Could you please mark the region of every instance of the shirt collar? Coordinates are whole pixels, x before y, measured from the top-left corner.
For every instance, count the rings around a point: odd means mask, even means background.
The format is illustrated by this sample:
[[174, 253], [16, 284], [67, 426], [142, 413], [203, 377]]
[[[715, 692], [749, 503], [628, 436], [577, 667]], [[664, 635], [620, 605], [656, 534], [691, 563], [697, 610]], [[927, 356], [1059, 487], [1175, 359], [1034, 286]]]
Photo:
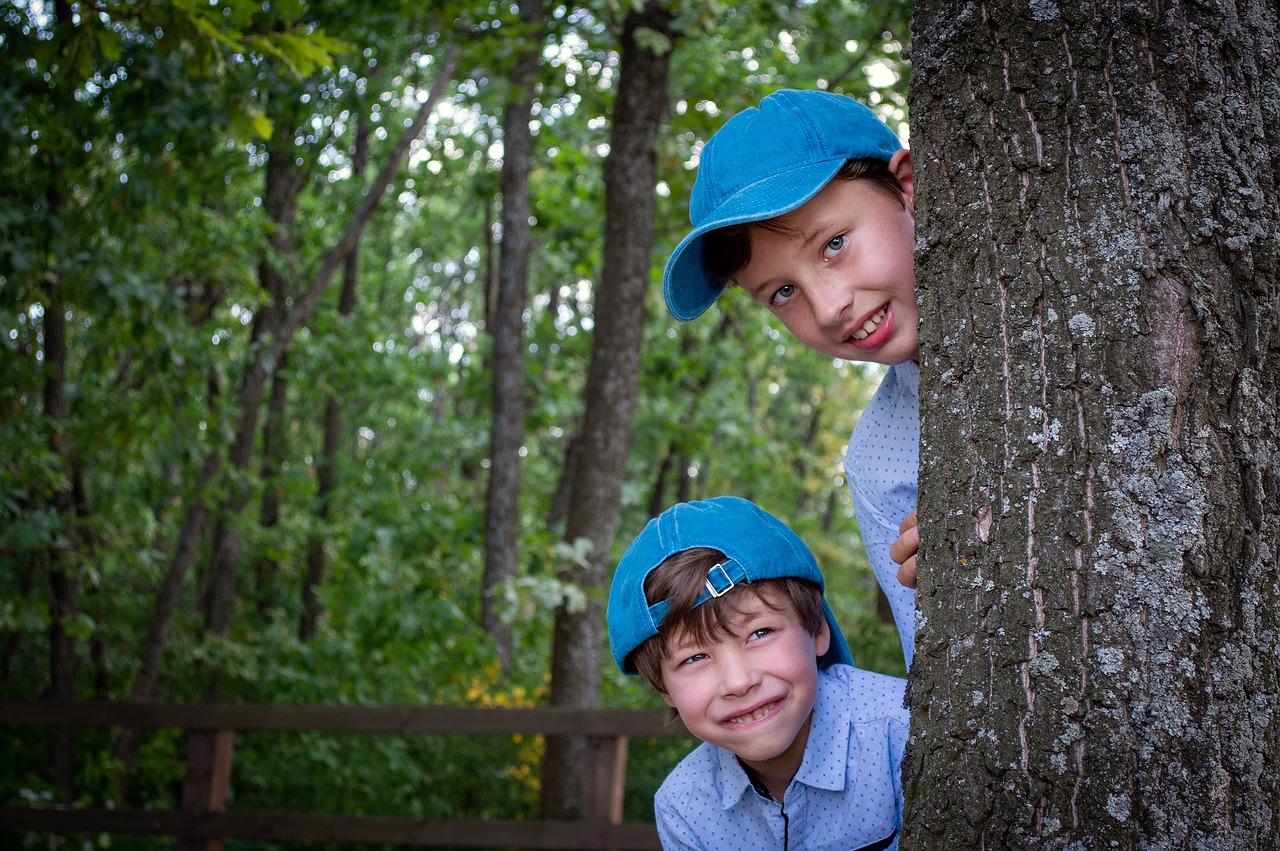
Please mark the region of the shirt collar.
[[[804, 756], [795, 780], [813, 788], [840, 791], [844, 789], [848, 771], [849, 745], [852, 708], [843, 689], [838, 689], [829, 671], [819, 671], [818, 693]], [[814, 742], [823, 743], [817, 747], [812, 746]]]
[[[833, 687], [832, 678], [828, 671], [820, 671], [818, 691], [808, 738], [802, 763], [793, 781], [803, 783], [809, 787], [842, 792], [849, 774], [846, 769], [850, 745], [848, 731], [850, 727], [852, 710], [844, 696], [843, 690]], [[748, 790], [753, 790], [751, 780], [735, 755], [725, 748], [715, 748], [719, 759], [718, 786], [722, 808], [726, 811], [739, 803]], [[823, 746], [812, 746], [819, 741]]]
[[899, 381], [901, 381], [905, 388], [911, 392], [918, 394], [919, 376], [919, 365], [914, 361], [908, 361], [891, 367], [890, 371], [894, 373]]
[[752, 788], [750, 779], [734, 754], [725, 748], [715, 748], [719, 762], [718, 783], [722, 809], [728, 810], [738, 804], [746, 792]]

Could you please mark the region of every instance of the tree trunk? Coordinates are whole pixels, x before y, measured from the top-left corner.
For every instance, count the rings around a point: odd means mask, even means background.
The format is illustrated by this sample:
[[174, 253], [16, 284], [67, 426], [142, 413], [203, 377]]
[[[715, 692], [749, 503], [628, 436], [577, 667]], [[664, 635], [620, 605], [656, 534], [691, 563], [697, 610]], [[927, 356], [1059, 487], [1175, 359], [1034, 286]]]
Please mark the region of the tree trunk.
[[565, 521], [568, 513], [571, 489], [578, 476], [577, 472], [581, 459], [581, 446], [580, 429], [575, 429], [566, 440], [564, 451], [564, 459], [561, 469], [561, 474], [551, 500], [546, 519], [547, 525], [553, 527]]
[[484, 262], [484, 278], [483, 297], [485, 327], [492, 327], [494, 322], [493, 317], [499, 284], [498, 265], [495, 259], [498, 250], [494, 232], [494, 199], [490, 196], [485, 202], [484, 228], [482, 240], [485, 247]]
[[[602, 591], [611, 554], [638, 383], [654, 227], [656, 169], [654, 144], [667, 104], [667, 76], [670, 52], [653, 53], [635, 38], [641, 27], [673, 39], [672, 16], [657, 0], [651, 0], [641, 9], [628, 12], [622, 33], [619, 80], [610, 141], [611, 152], [605, 164], [605, 237], [601, 279], [595, 294], [593, 348], [585, 389], [580, 463], [570, 493], [565, 540], [589, 539], [593, 545], [587, 569], [575, 569], [568, 577], [586, 590], [589, 602], [580, 612], [561, 606], [556, 613], [553, 642], [550, 703], [555, 706], [590, 707], [598, 705], [603, 637]], [[542, 774], [542, 817], [575, 819], [581, 812], [580, 768], [585, 751], [584, 739], [548, 738]]]
[[[65, 307], [62, 296], [61, 272], [56, 268], [49, 270], [44, 287], [45, 306], [43, 321], [45, 381], [43, 391], [44, 414], [50, 428], [50, 448], [59, 460], [67, 482], [55, 487], [52, 494], [52, 505], [68, 538], [75, 540], [77, 524], [72, 486], [75, 462], [68, 434], [69, 408], [66, 392], [67, 348]], [[50, 671], [49, 697], [56, 700], [74, 701], [76, 664], [75, 641], [65, 627], [75, 613], [76, 582], [67, 555], [67, 546], [52, 542], [48, 554], [49, 578], [49, 637]], [[75, 770], [71, 728], [56, 727], [51, 730], [51, 762], [62, 803], [72, 803], [75, 797]], [[57, 208], [51, 196], [51, 211], [56, 212]]]
[[911, 687], [912, 735], [904, 770], [907, 801], [902, 848], [1023, 848], [1260, 849], [1280, 846], [1280, 724], [1276, 723], [1280, 532], [1280, 317], [1280, 195], [1280, 34], [1273, 0], [1218, 4], [947, 3], [917, 0], [914, 24], [912, 106], [921, 320], [920, 625]]
[[[295, 132], [286, 102], [283, 115], [275, 116], [275, 135], [268, 145], [262, 206], [268, 222], [267, 254], [258, 265], [259, 281], [269, 300], [253, 318], [251, 348], [256, 349], [279, 337], [295, 288], [295, 242], [292, 229], [298, 210], [298, 198], [302, 188], [294, 141]], [[236, 577], [241, 548], [240, 522], [251, 495], [247, 476], [233, 476], [228, 485], [228, 496], [220, 506], [214, 530], [204, 614], [206, 631], [221, 638], [228, 634], [236, 592]], [[287, 398], [287, 381], [282, 377], [288, 350], [282, 350], [264, 366], [270, 377], [272, 392], [264, 429], [262, 471], [269, 484], [261, 513], [269, 516], [272, 511], [269, 481], [278, 472], [281, 449], [276, 418], [283, 419]], [[266, 381], [254, 395], [241, 394], [244, 402], [237, 411], [237, 429], [229, 460], [232, 470], [248, 474]], [[218, 679], [214, 671], [210, 678], [211, 689]], [[252, 371], [246, 374], [246, 383], [253, 378]]]
[[[307, 564], [301, 595], [302, 611], [299, 624], [299, 638], [307, 642], [314, 637], [320, 613], [318, 590], [323, 579], [325, 562], [324, 542], [327, 538], [332, 495], [337, 483], [337, 468], [343, 420], [341, 407], [336, 396], [331, 394], [326, 397], [321, 458], [317, 468], [317, 494], [314, 525], [308, 541]], [[343, 287], [339, 297], [338, 314], [344, 319], [353, 313], [357, 302], [359, 274], [359, 241], [344, 262]], [[367, 170], [369, 136], [371, 125], [366, 108], [362, 106], [357, 123], [352, 163], [353, 175], [361, 179]]]
[[[237, 398], [237, 410], [241, 412], [239, 434], [256, 427], [242, 412], [259, 410], [265, 383], [272, 364], [283, 354], [300, 328], [310, 320], [325, 290], [357, 243], [374, 210], [384, 195], [410, 144], [421, 132], [453, 73], [454, 62], [452, 49], [445, 49], [436, 81], [413, 121], [400, 137], [336, 244], [327, 252], [306, 291], [295, 301], [278, 334], [264, 345], [249, 365]], [[214, 449], [205, 458], [199, 479], [186, 506], [176, 549], [158, 598], [141, 664], [132, 693], [132, 700], [141, 702], [154, 698], [167, 633], [186, 574], [195, 558], [208, 512], [203, 496], [221, 470], [221, 449]], [[124, 729], [117, 743], [117, 757], [126, 752], [129, 759], [119, 759], [122, 765], [117, 784], [122, 788], [132, 755], [131, 741], [136, 741], [136, 730]]]
[[[49, 428], [49, 449], [57, 459], [66, 481], [52, 487], [51, 504], [68, 539], [74, 541], [78, 537], [73, 484], [77, 479], [76, 462], [68, 430], [70, 410], [67, 394], [67, 324], [62, 261], [54, 244], [47, 251], [49, 264], [41, 289], [44, 303], [42, 316], [44, 381], [42, 391], [43, 413]], [[74, 639], [65, 627], [75, 612], [76, 579], [67, 555], [68, 547], [53, 541], [48, 550], [50, 698], [58, 700], [73, 700], [75, 695], [76, 656]], [[72, 803], [75, 797], [75, 768], [71, 727], [56, 727], [51, 730], [51, 761], [59, 796], [63, 803]], [[50, 220], [56, 223], [66, 204], [63, 188], [64, 177], [56, 165], [48, 176], [46, 195]], [[58, 26], [70, 28], [75, 12], [66, 0], [59, 0], [54, 5]], [[63, 82], [55, 94], [62, 112], [68, 114], [75, 97]]]
[[[288, 396], [288, 380], [286, 376], [287, 354], [273, 375], [269, 404], [262, 434], [262, 460], [260, 475], [264, 486], [259, 515], [259, 526], [264, 530], [275, 530], [279, 525], [281, 502], [281, 488], [279, 480], [286, 452], [285, 440]], [[257, 554], [253, 570], [258, 612], [267, 615], [276, 603], [275, 586], [280, 564], [273, 550]]]
[[667, 477], [673, 465], [677, 461], [675, 444], [670, 444], [663, 457], [655, 476], [648, 503], [647, 513], [650, 518], [655, 517], [667, 507], [666, 491]]
[[501, 667], [509, 665], [512, 639], [510, 627], [503, 621], [495, 604], [499, 587], [517, 575], [519, 530], [520, 450], [525, 439], [524, 344], [524, 316], [527, 300], [529, 259], [531, 250], [529, 177], [532, 149], [530, 122], [542, 40], [543, 0], [521, 0], [521, 22], [526, 29], [511, 81], [511, 93], [504, 111], [501, 236], [497, 299], [490, 327], [492, 343], [492, 403], [485, 539], [485, 561], [482, 587], [481, 626], [494, 639]]

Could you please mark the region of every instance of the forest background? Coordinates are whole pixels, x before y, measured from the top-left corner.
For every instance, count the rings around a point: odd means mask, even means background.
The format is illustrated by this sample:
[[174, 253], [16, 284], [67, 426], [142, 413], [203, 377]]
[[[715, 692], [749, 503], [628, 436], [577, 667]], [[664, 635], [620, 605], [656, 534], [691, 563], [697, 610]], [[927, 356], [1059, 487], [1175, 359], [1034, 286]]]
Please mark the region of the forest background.
[[[594, 348], [612, 344], [593, 332], [605, 265], [606, 181], [624, 32], [651, 55], [666, 56], [669, 99], [653, 142], [656, 174], [642, 354], [609, 566], [650, 516], [676, 500], [737, 493], [786, 519], [812, 546], [829, 579], [831, 601], [862, 667], [902, 675], [898, 636], [882, 615], [841, 473], [842, 447], [880, 372], [806, 351], [738, 293], [687, 326], [667, 316], [656, 287], [665, 257], [683, 233], [699, 146], [727, 117], [776, 89], [821, 87], [862, 98], [905, 137], [910, 4], [873, 2], [572, 4], [430, 3], [144, 2], [4, 3], [0, 27], [0, 334], [0, 695], [11, 698], [502, 706], [542, 706], [551, 692], [552, 640], [558, 612], [597, 611], [604, 590], [579, 580], [590, 549], [566, 536], [567, 496]], [[537, 818], [542, 740], [256, 734], [237, 737], [232, 809], [381, 814], [429, 818]], [[151, 731], [136, 739], [85, 729], [68, 739], [42, 732], [0, 739], [0, 795], [6, 803], [53, 801], [173, 808], [181, 785], [184, 742], [179, 731]], [[520, 426], [514, 576], [492, 576], [491, 427], [503, 376], [494, 374], [496, 334], [504, 229], [504, 116], [519, 99], [523, 66], [529, 79], [527, 304], [518, 309]], [[653, 790], [690, 742], [633, 742], [626, 818], [649, 820]], [[662, 703], [603, 663], [598, 699], [606, 706], [658, 708]], [[635, 25], [645, 10], [665, 26]]]

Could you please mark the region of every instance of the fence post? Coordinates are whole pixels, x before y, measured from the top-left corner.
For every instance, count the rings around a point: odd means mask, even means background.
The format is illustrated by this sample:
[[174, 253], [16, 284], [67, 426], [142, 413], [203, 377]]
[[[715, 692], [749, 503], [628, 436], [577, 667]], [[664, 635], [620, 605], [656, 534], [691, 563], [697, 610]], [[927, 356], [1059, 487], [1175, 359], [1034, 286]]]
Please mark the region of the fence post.
[[[186, 778], [184, 782], [182, 808], [184, 813], [195, 814], [213, 812], [226, 812], [229, 789], [234, 737], [234, 730], [188, 730], [188, 758]], [[179, 838], [178, 851], [223, 851], [222, 837], [202, 837], [186, 835]]]
[[616, 825], [622, 823], [628, 737], [623, 735], [613, 736], [588, 736], [583, 781], [583, 818], [587, 821], [605, 822]]

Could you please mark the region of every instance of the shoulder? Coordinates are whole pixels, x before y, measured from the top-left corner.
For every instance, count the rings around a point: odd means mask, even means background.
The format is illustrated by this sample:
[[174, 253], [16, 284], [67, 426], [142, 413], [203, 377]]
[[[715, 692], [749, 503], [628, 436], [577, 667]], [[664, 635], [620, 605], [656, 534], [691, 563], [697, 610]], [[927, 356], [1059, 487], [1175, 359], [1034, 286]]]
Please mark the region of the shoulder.
[[891, 366], [883, 377], [875, 393], [859, 417], [853, 433], [853, 439], [891, 445], [906, 439], [918, 439], [919, 421], [918, 366], [912, 362]]
[[[918, 460], [919, 426], [918, 368], [913, 362], [890, 367], [873, 397], [859, 417], [845, 452], [844, 465], [847, 480], [856, 497], [865, 492], [873, 503], [880, 505], [893, 498], [897, 489], [905, 488], [897, 501], [907, 500], [914, 507]], [[894, 503], [895, 512], [902, 507]], [[900, 516], [892, 522], [895, 528]]]
[[837, 664], [827, 669], [819, 681], [820, 692], [825, 699], [829, 696], [847, 705], [850, 710], [850, 724], [861, 724], [888, 721], [906, 723], [909, 715], [904, 703], [906, 680], [901, 678], [864, 670], [849, 665]]
[[902, 413], [899, 409], [905, 409], [918, 415], [919, 375], [918, 365], [911, 361], [888, 368], [865, 410], [863, 418], [870, 416], [873, 421], [881, 417]]
[[675, 766], [662, 783], [656, 795], [657, 802], [677, 810], [683, 810], [700, 802], [717, 801], [721, 766], [719, 749], [707, 743], [702, 743]]

